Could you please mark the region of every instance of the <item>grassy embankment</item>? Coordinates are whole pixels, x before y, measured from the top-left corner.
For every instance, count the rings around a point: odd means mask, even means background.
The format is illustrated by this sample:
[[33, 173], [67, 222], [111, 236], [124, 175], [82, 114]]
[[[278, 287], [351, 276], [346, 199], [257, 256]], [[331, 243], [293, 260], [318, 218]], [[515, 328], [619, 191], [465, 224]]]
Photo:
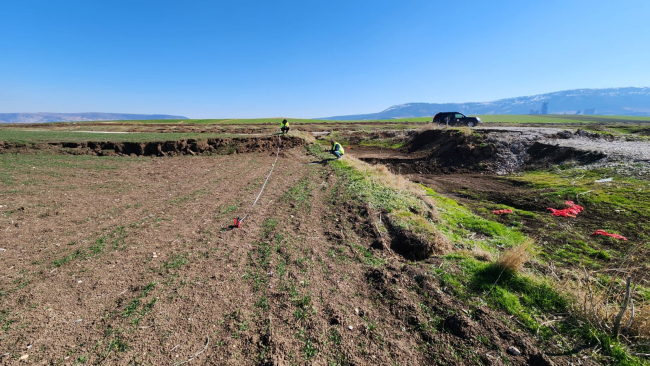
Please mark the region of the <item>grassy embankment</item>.
[[[435, 218], [414, 215], [416, 219], [402, 225], [421, 231], [442, 232], [453, 244], [453, 250], [443, 257], [443, 265], [435, 266], [420, 262], [411, 262], [409, 264], [426, 268], [431, 275], [439, 280], [441, 288], [448, 288], [471, 309], [487, 306], [514, 316], [516, 327], [535, 335], [542, 342], [555, 342], [569, 355], [578, 346], [586, 343], [601, 350], [590, 355], [602, 361], [628, 365], [646, 365], [645, 361], [632, 354], [644, 349], [631, 350], [628, 342], [622, 342], [612, 335], [610, 326], [614, 320], [613, 312], [620, 304], [620, 291], [610, 285], [611, 296], [602, 296], [603, 290], [607, 290], [607, 282], [592, 284], [594, 292], [602, 295], [597, 299], [604, 302], [601, 308], [607, 307], [609, 318], [602, 318], [599, 327], [589, 316], [592, 309], [584, 306], [586, 290], [579, 277], [567, 270], [562, 279], [545, 274], [543, 270], [551, 258], [530, 240], [517, 225], [510, 225], [486, 219], [475, 214], [455, 201], [440, 195], [428, 188], [423, 187], [426, 194], [435, 200], [438, 214]], [[347, 187], [351, 195], [370, 203], [372, 207], [389, 215], [399, 216], [406, 212], [418, 211], [410, 209], [420, 197], [415, 190], [406, 191], [402, 183], [385, 170], [367, 166], [361, 163], [347, 158], [330, 163], [334, 170], [349, 182]], [[582, 250], [585, 257], [607, 258], [607, 252], [586, 249], [582, 246], [568, 244], [576, 251]], [[595, 206], [602, 200], [622, 201], [619, 195], [609, 197], [595, 193], [590, 199]], [[643, 318], [637, 314], [637, 323], [632, 327], [639, 336], [647, 336]], [[519, 211], [517, 215], [535, 216], [536, 213]], [[633, 190], [626, 186], [620, 194], [631, 194]], [[618, 279], [611, 278], [608, 282], [621, 284]], [[625, 324], [630, 316], [628, 311], [623, 319]], [[647, 296], [646, 290], [640, 287], [641, 295]], [[637, 308], [647, 308], [642, 301]], [[416, 228], [433, 225], [432, 229]], [[525, 268], [520, 266], [529, 261]], [[602, 275], [597, 281], [604, 281]]]

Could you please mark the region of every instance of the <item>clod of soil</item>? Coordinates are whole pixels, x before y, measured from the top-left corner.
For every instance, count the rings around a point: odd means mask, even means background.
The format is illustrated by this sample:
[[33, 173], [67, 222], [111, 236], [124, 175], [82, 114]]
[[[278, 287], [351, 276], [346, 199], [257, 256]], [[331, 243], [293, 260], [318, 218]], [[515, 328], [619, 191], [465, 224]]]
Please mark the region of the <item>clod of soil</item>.
[[[441, 233], [434, 227], [428, 224], [427, 220], [419, 216], [414, 216], [415, 220], [409, 220], [411, 225], [404, 225], [405, 220], [398, 215], [392, 214], [387, 216], [387, 225], [393, 237], [392, 246], [394, 251], [410, 259], [419, 260], [423, 260], [428, 258], [435, 254], [439, 255], [447, 253], [451, 248], [451, 242]], [[414, 225], [421, 225], [423, 226], [415, 229]]]

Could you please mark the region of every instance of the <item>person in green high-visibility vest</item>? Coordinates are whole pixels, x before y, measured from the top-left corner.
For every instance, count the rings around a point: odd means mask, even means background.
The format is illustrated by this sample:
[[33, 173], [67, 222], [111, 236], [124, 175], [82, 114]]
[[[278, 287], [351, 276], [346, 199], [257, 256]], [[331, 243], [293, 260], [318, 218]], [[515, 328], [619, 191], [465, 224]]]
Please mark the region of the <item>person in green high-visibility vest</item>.
[[344, 154], [344, 150], [341, 144], [332, 140], [330, 140], [332, 146], [331, 153], [335, 155], [337, 159], [340, 159]]
[[284, 120], [281, 123], [281, 129], [282, 133], [288, 133], [290, 128], [289, 126], [289, 122], [285, 119], [282, 119]]

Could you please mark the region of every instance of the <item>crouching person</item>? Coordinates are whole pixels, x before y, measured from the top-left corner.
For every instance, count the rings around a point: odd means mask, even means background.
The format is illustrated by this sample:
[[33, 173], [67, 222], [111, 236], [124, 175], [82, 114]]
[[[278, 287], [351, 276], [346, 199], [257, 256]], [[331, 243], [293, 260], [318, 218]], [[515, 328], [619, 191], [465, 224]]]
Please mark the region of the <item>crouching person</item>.
[[331, 153], [336, 156], [337, 159], [340, 159], [344, 154], [344, 150], [341, 144], [332, 140], [330, 140], [332, 146]]
[[284, 133], [288, 133], [290, 129], [289, 124], [289, 123], [285, 118], [281, 123], [281, 131], [284, 135]]

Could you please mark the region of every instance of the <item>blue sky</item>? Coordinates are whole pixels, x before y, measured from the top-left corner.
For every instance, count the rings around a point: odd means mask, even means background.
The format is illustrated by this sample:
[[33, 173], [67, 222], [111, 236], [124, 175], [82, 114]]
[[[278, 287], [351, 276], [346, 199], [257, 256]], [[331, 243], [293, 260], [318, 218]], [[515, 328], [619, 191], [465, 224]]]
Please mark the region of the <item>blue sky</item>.
[[395, 104], [411, 102], [453, 102], [484, 101], [570, 89], [627, 86], [650, 86], [650, 0], [534, 1], [353, 1], [324, 0], [280, 1], [120, 1], [0, 0], [0, 112], [85, 112], [160, 113], [184, 115], [193, 118], [312, 117], [377, 112]]

